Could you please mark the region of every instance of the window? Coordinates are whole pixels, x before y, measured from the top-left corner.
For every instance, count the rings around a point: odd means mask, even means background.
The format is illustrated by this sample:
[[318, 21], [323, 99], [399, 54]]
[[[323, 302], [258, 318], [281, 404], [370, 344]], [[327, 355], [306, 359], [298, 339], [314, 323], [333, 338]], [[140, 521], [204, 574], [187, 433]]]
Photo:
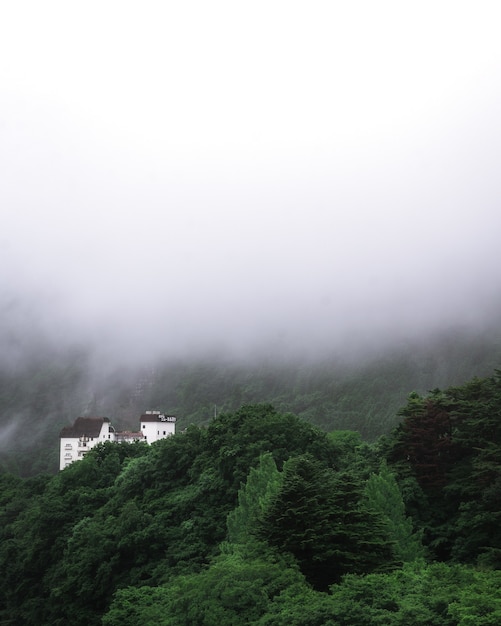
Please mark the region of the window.
[[163, 431], [163, 435], [165, 436], [166, 435], [166, 431]]
[[143, 429], [146, 428], [146, 424], [143, 424], [142, 427]]

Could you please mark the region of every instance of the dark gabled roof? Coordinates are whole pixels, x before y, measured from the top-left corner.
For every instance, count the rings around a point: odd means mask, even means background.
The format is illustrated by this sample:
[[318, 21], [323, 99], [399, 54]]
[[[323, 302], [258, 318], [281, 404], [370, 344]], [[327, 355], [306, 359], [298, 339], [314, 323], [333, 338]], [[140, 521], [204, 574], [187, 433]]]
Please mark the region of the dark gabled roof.
[[60, 438], [72, 438], [84, 436], [91, 437], [99, 437], [103, 423], [111, 421], [106, 417], [78, 417], [72, 426], [68, 426], [63, 428], [60, 433]]

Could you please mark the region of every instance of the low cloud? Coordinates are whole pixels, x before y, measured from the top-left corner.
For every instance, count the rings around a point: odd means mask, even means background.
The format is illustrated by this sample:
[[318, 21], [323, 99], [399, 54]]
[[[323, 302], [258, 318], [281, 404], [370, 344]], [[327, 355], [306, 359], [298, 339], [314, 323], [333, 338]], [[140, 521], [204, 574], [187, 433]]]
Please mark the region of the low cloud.
[[[454, 10], [456, 30], [449, 28], [449, 12], [438, 10], [431, 21], [425, 4], [412, 18], [416, 28], [403, 35], [409, 17], [403, 9], [378, 11], [369, 30], [352, 9], [316, 17], [274, 8], [263, 22], [259, 3], [246, 21], [254, 28], [237, 33], [238, 15], [216, 8], [202, 30], [183, 9], [173, 17], [155, 5], [153, 22], [119, 9], [120, 19], [138, 42], [133, 55], [114, 21], [117, 15], [107, 10], [94, 26], [93, 4], [81, 19], [95, 35], [91, 51], [69, 8], [58, 13], [58, 29], [44, 12], [30, 42], [34, 66], [15, 52], [22, 43], [7, 32], [2, 44], [16, 60], [2, 84], [0, 164], [5, 175], [0, 194], [3, 214], [0, 253], [3, 361], [44, 337], [56, 345], [82, 344], [97, 347], [103, 361], [145, 361], [161, 356], [219, 353], [249, 356], [261, 351], [309, 355], [344, 352], [456, 326], [482, 327], [498, 316], [501, 278], [498, 260], [501, 185], [497, 168], [501, 154], [499, 68], [501, 57], [500, 39], [488, 23]], [[169, 38], [157, 24], [175, 24], [181, 29]], [[463, 31], [477, 44], [465, 51]], [[197, 34], [188, 47], [184, 38], [193, 26]], [[64, 43], [66, 55], [55, 54], [57, 42]], [[55, 45], [36, 47], [39, 36]], [[300, 54], [296, 41], [306, 41]], [[22, 24], [21, 13], [12, 22]]]

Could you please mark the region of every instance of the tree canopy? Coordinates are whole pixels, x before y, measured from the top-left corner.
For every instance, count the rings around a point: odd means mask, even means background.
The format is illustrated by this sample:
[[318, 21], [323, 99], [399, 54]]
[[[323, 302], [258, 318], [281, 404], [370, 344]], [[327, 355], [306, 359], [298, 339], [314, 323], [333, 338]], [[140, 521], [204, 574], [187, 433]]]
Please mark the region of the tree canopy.
[[222, 413], [206, 427], [195, 426], [153, 445], [108, 443], [97, 445], [83, 459], [54, 476], [42, 475], [27, 480], [0, 472], [0, 622], [33, 625], [122, 625], [134, 624], [218, 626], [325, 625], [421, 624], [428, 626], [486, 626], [501, 622], [500, 571], [501, 552], [500, 495], [501, 376], [495, 376], [423, 395], [412, 394], [400, 415], [401, 424], [388, 436], [370, 444], [354, 431], [327, 433], [290, 413], [282, 413], [269, 404], [246, 405], [233, 412]]

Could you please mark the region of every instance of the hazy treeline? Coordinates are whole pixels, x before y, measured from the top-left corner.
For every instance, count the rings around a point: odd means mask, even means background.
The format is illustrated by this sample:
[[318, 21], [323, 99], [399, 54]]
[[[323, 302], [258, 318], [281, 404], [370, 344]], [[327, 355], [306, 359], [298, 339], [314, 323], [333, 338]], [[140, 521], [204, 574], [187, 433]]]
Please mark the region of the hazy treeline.
[[494, 625], [501, 619], [500, 573], [501, 559], [500, 491], [501, 485], [501, 374], [421, 395], [413, 392], [400, 412], [400, 425], [374, 443], [364, 443], [357, 431], [326, 432], [292, 414], [280, 412], [268, 404], [250, 405], [216, 416], [207, 427], [193, 426], [154, 445], [101, 443], [82, 460], [56, 475], [21, 479], [5, 472], [0, 475], [0, 528], [1, 620], [23, 624], [188, 625], [339, 625], [408, 624], [442, 626]]
[[488, 375], [501, 361], [501, 339], [493, 331], [483, 334], [454, 333], [423, 339], [379, 352], [370, 350], [351, 359], [338, 357], [280, 361], [272, 355], [248, 361], [213, 358], [156, 361], [149, 365], [103, 364], [92, 351], [81, 348], [56, 349], [48, 343], [29, 343], [16, 358], [5, 359], [0, 366], [0, 465], [12, 472], [25, 476], [46, 472], [55, 473], [58, 467], [58, 436], [60, 429], [82, 414], [108, 416], [118, 428], [136, 429], [139, 415], [146, 409], [158, 409], [178, 416], [178, 429], [209, 423], [216, 413], [236, 410], [244, 404], [268, 402], [284, 413], [289, 411], [326, 430], [343, 429], [357, 430], [365, 440], [372, 441], [391, 430], [398, 422], [397, 412], [411, 389], [423, 393], [431, 389], [464, 382], [474, 375]]

